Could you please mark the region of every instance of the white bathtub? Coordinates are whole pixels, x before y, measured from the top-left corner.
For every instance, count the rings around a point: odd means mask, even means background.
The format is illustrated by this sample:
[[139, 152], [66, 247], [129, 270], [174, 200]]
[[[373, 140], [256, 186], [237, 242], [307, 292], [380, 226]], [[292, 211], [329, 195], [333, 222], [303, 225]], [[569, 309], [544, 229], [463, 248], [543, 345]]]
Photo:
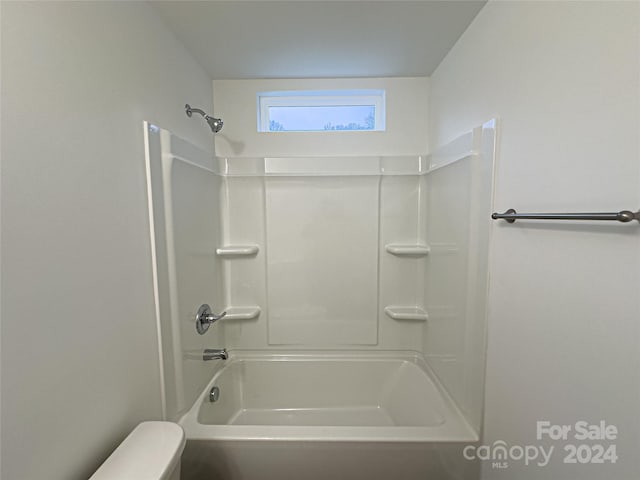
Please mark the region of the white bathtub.
[[[356, 354], [278, 354], [234, 353], [205, 389], [200, 399], [181, 420], [188, 441], [183, 460], [183, 480], [241, 479], [245, 480], [277, 478], [281, 476], [304, 479], [327, 478], [328, 474], [347, 479], [378, 478], [384, 473], [396, 478], [434, 479], [469, 478], [474, 466], [463, 460], [461, 453], [463, 447], [478, 440], [477, 433], [468, 425], [463, 416], [432, 374], [420, 356], [394, 353]], [[209, 401], [209, 392], [213, 386], [220, 388], [219, 399], [213, 403]]]

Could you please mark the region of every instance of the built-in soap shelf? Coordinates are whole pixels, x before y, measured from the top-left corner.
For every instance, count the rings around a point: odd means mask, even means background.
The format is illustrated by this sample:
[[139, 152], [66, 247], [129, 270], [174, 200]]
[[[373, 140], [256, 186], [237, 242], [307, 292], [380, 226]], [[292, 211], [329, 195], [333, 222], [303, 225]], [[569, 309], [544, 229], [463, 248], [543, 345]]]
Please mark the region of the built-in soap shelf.
[[233, 257], [252, 256], [256, 255], [259, 251], [258, 245], [229, 245], [225, 246], [219, 247], [216, 250], [216, 255], [223, 257]]
[[387, 306], [384, 310], [386, 315], [395, 320], [423, 321], [425, 321], [428, 319], [428, 315], [426, 311], [420, 307], [412, 306]]
[[257, 318], [261, 312], [261, 308], [257, 306], [230, 306], [225, 309], [226, 313], [224, 320], [249, 320]]
[[429, 245], [419, 244], [387, 244], [384, 249], [389, 253], [396, 256], [419, 257], [423, 257], [429, 254], [430, 250]]

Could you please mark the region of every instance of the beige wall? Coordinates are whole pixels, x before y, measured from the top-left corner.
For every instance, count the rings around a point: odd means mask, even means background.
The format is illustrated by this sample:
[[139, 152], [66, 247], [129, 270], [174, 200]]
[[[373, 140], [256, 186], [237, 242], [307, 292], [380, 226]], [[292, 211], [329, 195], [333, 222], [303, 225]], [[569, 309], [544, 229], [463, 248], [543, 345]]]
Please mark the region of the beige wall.
[[[506, 470], [492, 469], [490, 461], [484, 462], [484, 479], [636, 479], [638, 470], [640, 385], [638, 340], [640, 336], [640, 228], [636, 225], [607, 225], [528, 223], [509, 225], [502, 222], [494, 227], [492, 254], [484, 444], [503, 439], [509, 445], [556, 445], [552, 464], [543, 468], [512, 461]], [[640, 4], [633, 2], [489, 2], [431, 77], [430, 97], [432, 146], [440, 145], [489, 118], [498, 116], [501, 120], [495, 205], [500, 212], [510, 207], [522, 211], [614, 211], [640, 207], [640, 98]], [[614, 465], [563, 465], [565, 442], [537, 442], [536, 423], [539, 419], [567, 425], [583, 419], [594, 424], [603, 420], [618, 427], [618, 462]]]
[[206, 110], [212, 108], [211, 80], [167, 30], [150, 7], [138, 2], [17, 3], [2, 2], [2, 433], [2, 478], [9, 480], [66, 480], [86, 478], [140, 420], [161, 417], [161, 404], [149, 245], [142, 120], [151, 120], [211, 152], [213, 148], [210, 131], [203, 121], [183, 115], [185, 102]]

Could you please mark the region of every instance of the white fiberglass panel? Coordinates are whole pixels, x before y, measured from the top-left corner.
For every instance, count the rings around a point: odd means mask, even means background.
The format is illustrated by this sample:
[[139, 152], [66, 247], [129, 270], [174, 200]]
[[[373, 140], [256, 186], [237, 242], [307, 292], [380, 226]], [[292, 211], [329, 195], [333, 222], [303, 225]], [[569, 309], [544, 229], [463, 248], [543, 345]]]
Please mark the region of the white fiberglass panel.
[[429, 364], [475, 428], [479, 430], [481, 426], [484, 383], [485, 343], [487, 318], [486, 303], [488, 287], [488, 262], [494, 154], [496, 122], [490, 121], [434, 152], [427, 176], [428, 188], [426, 222], [426, 241], [430, 250], [426, 258], [425, 281], [425, 302], [428, 319], [424, 333], [424, 354]]
[[213, 326], [208, 338], [196, 334], [194, 316], [200, 304], [207, 303], [214, 309], [224, 309], [221, 260], [215, 252], [220, 236], [220, 217], [218, 197], [221, 179], [213, 172], [213, 157], [167, 131], [146, 123], [147, 141], [147, 167], [150, 207], [157, 323], [160, 331], [161, 360], [160, 364], [164, 394], [164, 417], [171, 418], [192, 405], [199, 392], [215, 370], [215, 366], [201, 360], [204, 347], [219, 348], [225, 346], [220, 325]]
[[425, 262], [424, 255], [415, 255], [415, 246], [425, 244], [424, 236], [419, 228], [420, 220], [424, 213], [423, 205], [425, 194], [425, 185], [420, 175], [389, 175], [381, 177], [380, 200], [379, 273], [379, 345], [383, 348], [396, 348], [417, 351], [421, 351], [424, 322], [411, 320], [405, 315], [389, 315], [389, 311], [398, 312], [413, 312], [424, 309], [423, 292], [424, 288], [423, 275]]
[[426, 277], [425, 281], [427, 308], [429, 315], [425, 338], [427, 357], [432, 367], [455, 398], [460, 400], [463, 396], [464, 369], [460, 366], [464, 364], [465, 332], [467, 313], [467, 276], [469, 249], [469, 225], [470, 187], [472, 168], [470, 160], [466, 159], [451, 164], [428, 174], [429, 196], [427, 221], [428, 242], [431, 249], [427, 262]]
[[220, 261], [215, 254], [216, 241], [219, 236], [219, 221], [216, 206], [216, 193], [219, 189], [219, 178], [209, 171], [189, 162], [174, 159], [171, 165], [171, 197], [175, 270], [175, 285], [176, 293], [173, 319], [175, 331], [181, 342], [181, 361], [183, 370], [182, 387], [186, 397], [192, 398], [193, 394], [202, 388], [207, 376], [211, 374], [213, 365], [202, 361], [202, 351], [206, 348], [220, 348], [225, 345], [220, 338], [221, 330], [219, 325], [212, 325], [207, 336], [201, 336], [196, 333], [194, 317], [199, 305], [206, 303], [216, 312], [224, 310], [222, 297]]
[[269, 313], [268, 324], [269, 344], [308, 345], [329, 347], [340, 345], [373, 345], [377, 344], [378, 244], [379, 177], [279, 177], [266, 179], [267, 281]]

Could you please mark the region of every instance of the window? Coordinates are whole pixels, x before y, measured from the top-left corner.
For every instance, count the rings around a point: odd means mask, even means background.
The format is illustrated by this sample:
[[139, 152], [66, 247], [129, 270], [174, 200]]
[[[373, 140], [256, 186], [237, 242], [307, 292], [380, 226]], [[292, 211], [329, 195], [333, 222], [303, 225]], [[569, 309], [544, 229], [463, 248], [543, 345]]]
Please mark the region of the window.
[[325, 90], [323, 91], [285, 91], [261, 92], [257, 94], [258, 114], [258, 132], [315, 132], [338, 131], [385, 131], [385, 95], [384, 90]]

